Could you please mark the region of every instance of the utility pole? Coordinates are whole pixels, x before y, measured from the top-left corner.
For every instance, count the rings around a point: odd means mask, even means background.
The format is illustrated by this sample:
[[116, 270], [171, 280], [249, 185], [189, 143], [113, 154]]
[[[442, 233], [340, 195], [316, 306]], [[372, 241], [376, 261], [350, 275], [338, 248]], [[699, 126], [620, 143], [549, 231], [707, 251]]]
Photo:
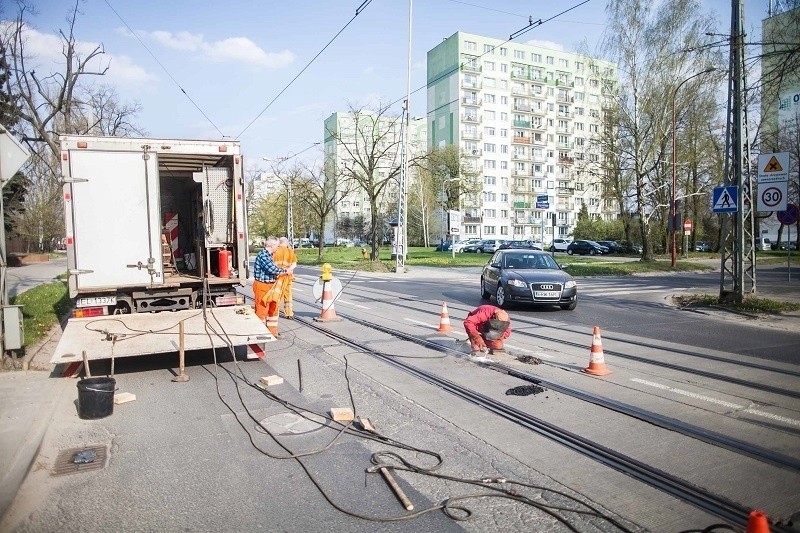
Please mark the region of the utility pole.
[[402, 140], [401, 153], [401, 167], [399, 188], [398, 215], [397, 219], [396, 252], [395, 256], [396, 262], [395, 273], [405, 273], [405, 263], [407, 251], [407, 205], [408, 183], [408, 150], [410, 114], [411, 75], [412, 53], [411, 45], [412, 25], [412, 12], [413, 0], [409, 0], [408, 21], [408, 50], [407, 73], [407, 95], [403, 105], [403, 113], [401, 127]]
[[738, 186], [737, 212], [721, 215], [722, 240], [720, 244], [721, 255], [720, 300], [741, 303], [745, 295], [756, 295], [756, 280], [754, 234], [754, 206], [752, 194], [752, 179], [750, 173], [750, 153], [747, 127], [745, 71], [744, 66], [743, 0], [732, 0], [729, 79], [726, 137], [726, 153], [724, 179], [726, 186]]

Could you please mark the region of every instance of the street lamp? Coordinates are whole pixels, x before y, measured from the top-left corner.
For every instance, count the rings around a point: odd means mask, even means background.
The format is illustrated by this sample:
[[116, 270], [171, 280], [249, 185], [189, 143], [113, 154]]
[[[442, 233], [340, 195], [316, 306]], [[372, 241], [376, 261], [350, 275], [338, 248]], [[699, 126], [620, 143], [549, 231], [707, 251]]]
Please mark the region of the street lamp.
[[672, 184], [670, 210], [671, 232], [672, 249], [671, 250], [671, 267], [675, 269], [677, 260], [676, 241], [677, 225], [676, 214], [676, 196], [677, 192], [676, 161], [676, 121], [675, 104], [677, 92], [684, 84], [698, 76], [715, 71], [716, 67], [710, 67], [687, 78], [680, 82], [673, 91], [672, 96], [672, 174]]

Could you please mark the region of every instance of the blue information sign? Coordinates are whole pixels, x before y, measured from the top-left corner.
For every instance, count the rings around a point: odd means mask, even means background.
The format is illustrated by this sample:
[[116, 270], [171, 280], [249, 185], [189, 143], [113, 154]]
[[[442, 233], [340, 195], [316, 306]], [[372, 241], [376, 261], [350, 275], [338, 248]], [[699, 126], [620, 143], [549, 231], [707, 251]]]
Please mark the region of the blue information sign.
[[737, 204], [738, 198], [738, 186], [722, 186], [713, 188], [713, 193], [712, 210], [716, 213], [722, 213], [737, 212], [738, 210]]
[[549, 208], [549, 204], [548, 197], [547, 195], [538, 195], [536, 198], [536, 208], [539, 209], [547, 209]]

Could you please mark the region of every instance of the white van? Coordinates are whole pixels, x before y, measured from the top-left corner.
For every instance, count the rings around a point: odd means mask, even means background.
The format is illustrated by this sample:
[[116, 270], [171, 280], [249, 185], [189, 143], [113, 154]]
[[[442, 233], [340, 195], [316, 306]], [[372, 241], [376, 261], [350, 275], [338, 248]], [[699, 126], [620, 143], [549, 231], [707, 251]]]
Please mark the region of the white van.
[[771, 239], [764, 237], [756, 238], [756, 242], [755, 246], [756, 250], [765, 251], [771, 250]]

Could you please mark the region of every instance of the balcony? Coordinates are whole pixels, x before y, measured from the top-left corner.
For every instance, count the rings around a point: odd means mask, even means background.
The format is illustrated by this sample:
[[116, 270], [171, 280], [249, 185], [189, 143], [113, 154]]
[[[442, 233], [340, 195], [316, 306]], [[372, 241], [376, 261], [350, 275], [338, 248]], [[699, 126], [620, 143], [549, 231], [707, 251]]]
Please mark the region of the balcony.
[[529, 92], [524, 88], [518, 88], [512, 87], [511, 92], [512, 95], [526, 96]]
[[521, 153], [512, 153], [511, 159], [514, 161], [530, 161], [530, 155]]
[[567, 119], [573, 118], [572, 113], [559, 111], [557, 114], [557, 117], [562, 118], [569, 118]]
[[570, 127], [557, 127], [556, 130], [557, 133], [566, 134], [570, 134], [571, 132], [569, 128]]
[[513, 202], [513, 208], [518, 209], [529, 209], [532, 207], [531, 206], [530, 202]]
[[461, 83], [461, 87], [464, 88], [478, 90], [482, 87], [481, 86], [479, 82], [466, 80], [467, 79], [462, 79]]
[[562, 142], [557, 142], [557, 147], [560, 149], [570, 149], [571, 147], [571, 143], [567, 142], [566, 143]]
[[466, 156], [475, 157], [480, 157], [482, 154], [482, 150], [478, 149], [465, 149], [464, 151]]
[[540, 116], [544, 116], [546, 115], [546, 111], [544, 107], [538, 107], [540, 108], [535, 107], [531, 107], [530, 113], [534, 115]]
[[464, 215], [462, 218], [462, 223], [467, 224], [471, 224], [482, 223], [484, 217], [480, 216], [472, 216]]
[[476, 106], [480, 106], [482, 105], [481, 101], [476, 98], [462, 97], [461, 101], [463, 105]]
[[572, 103], [574, 102], [574, 98], [567, 95], [559, 95], [556, 97], [556, 101], [560, 103]]
[[529, 121], [517, 120], [513, 120], [513, 125], [514, 127], [527, 128], [531, 128], [531, 122]]
[[512, 143], [523, 144], [529, 144], [532, 142], [531, 141], [530, 137], [520, 137], [514, 136], [516, 137], [512, 137]]
[[523, 194], [528, 195], [532, 192], [529, 184], [512, 184], [511, 189], [513, 193], [518, 194]]
[[481, 140], [482, 138], [482, 133], [477, 131], [470, 131], [466, 130], [461, 132], [461, 139], [468, 140]]
[[558, 164], [563, 165], [570, 165], [574, 164], [574, 158], [570, 157], [559, 157], [558, 162]]
[[475, 114], [465, 113], [467, 114], [462, 114], [462, 122], [476, 123], [478, 124], [482, 122], [482, 118], [479, 114]]
[[561, 202], [557, 203], [556, 208], [559, 211], [567, 211], [571, 212], [574, 211], [574, 203], [568, 202]]
[[[512, 175], [514, 176], [521, 177], [530, 177], [530, 175], [529, 171], [516, 169], [517, 170], [514, 170]], [[529, 187], [526, 189], [529, 190]]]
[[512, 106], [515, 111], [519, 111], [528, 113], [531, 111], [531, 107], [529, 104], [525, 103], [516, 103]]
[[556, 190], [558, 196], [570, 196], [574, 194], [574, 188], [566, 187], [558, 187]]
[[530, 75], [526, 73], [522, 72], [516, 72], [512, 71], [511, 74], [511, 78], [514, 79], [527, 80], [531, 80]]
[[482, 67], [476, 63], [470, 62], [465, 62], [460, 65], [460, 67], [461, 71], [470, 72], [475, 72], [480, 73], [482, 69]]

